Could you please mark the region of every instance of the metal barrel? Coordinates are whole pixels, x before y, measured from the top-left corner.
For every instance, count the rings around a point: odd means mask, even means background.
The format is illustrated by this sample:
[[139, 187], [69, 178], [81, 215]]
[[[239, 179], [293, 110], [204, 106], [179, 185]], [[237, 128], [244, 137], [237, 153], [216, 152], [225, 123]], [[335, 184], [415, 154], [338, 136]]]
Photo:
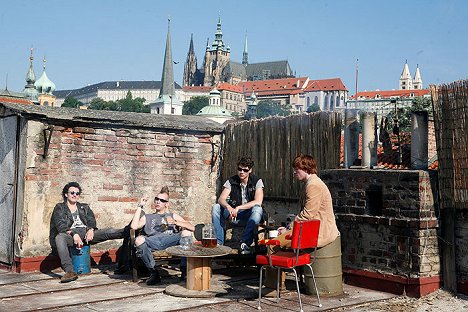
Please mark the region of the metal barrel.
[[90, 255], [90, 246], [88, 245], [84, 245], [81, 249], [77, 249], [75, 246], [71, 247], [70, 248], [70, 252], [75, 272], [78, 274], [85, 274], [90, 273], [91, 268]]
[[[311, 253], [316, 258], [314, 264], [312, 264], [315, 276], [318, 291], [320, 295], [339, 295], [343, 293], [342, 276], [341, 247], [341, 240], [339, 235], [335, 241]], [[315, 295], [316, 293], [313, 282], [312, 275], [308, 267], [304, 265], [304, 272], [305, 290], [306, 294]]]

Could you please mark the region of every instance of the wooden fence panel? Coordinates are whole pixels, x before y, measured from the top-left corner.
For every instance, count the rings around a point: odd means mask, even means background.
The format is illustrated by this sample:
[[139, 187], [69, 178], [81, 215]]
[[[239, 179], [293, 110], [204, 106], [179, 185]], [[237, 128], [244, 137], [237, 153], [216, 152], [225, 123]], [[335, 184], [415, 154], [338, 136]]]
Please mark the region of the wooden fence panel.
[[439, 167], [439, 201], [442, 208], [468, 209], [468, 98], [468, 80], [465, 80], [446, 85], [436, 86], [431, 86], [431, 90], [433, 102], [434, 116]]
[[301, 114], [285, 117], [276, 116], [263, 119], [230, 124], [226, 128], [226, 134], [223, 155], [222, 181], [226, 180], [230, 176], [236, 174], [236, 163], [241, 156], [251, 156], [255, 163], [254, 173], [263, 178], [265, 185], [265, 197], [273, 199], [287, 199], [297, 197], [298, 183], [293, 179], [291, 165], [294, 158], [301, 153], [312, 155], [316, 160], [319, 169], [339, 168], [341, 125], [341, 114], [332, 112], [320, 112], [311, 114]]

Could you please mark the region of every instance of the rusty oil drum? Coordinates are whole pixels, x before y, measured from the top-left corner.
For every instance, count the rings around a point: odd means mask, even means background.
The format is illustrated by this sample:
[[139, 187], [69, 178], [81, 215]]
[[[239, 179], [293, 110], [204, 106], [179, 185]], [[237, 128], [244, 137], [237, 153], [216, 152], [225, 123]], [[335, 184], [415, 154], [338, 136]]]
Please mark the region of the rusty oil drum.
[[[329, 244], [311, 253], [316, 259], [314, 264], [312, 265], [314, 272], [318, 290], [320, 295], [330, 296], [343, 294], [342, 275], [341, 248], [341, 239], [339, 235], [336, 240]], [[304, 270], [305, 290], [306, 294], [312, 295], [316, 294], [310, 269], [306, 266], [304, 266]]]

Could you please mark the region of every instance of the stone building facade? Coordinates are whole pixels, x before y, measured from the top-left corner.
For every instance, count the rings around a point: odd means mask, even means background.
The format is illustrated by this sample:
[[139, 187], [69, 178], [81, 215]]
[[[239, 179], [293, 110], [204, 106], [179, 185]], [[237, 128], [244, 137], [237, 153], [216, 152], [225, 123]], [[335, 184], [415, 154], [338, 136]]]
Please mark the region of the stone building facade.
[[[17, 271], [36, 270], [48, 261], [50, 249], [48, 238], [50, 219], [55, 204], [62, 201], [61, 190], [68, 181], [78, 181], [83, 187], [82, 202], [88, 202], [96, 215], [98, 227], [123, 227], [131, 220], [137, 202], [142, 195], [152, 197], [166, 184], [170, 190], [170, 209], [186, 217], [195, 223], [209, 222], [211, 215], [211, 206], [215, 200], [217, 169], [218, 171], [217, 152], [223, 127], [205, 118], [194, 116], [175, 116], [54, 108], [31, 105], [9, 104], [0, 103], [0, 136], [2, 141], [0, 169], [2, 194], [13, 194], [0, 203], [0, 217], [2, 237], [8, 239], [0, 244], [0, 261], [11, 264]], [[110, 241], [91, 247], [96, 260], [107, 250], [115, 260], [115, 250], [119, 245], [120, 241]], [[13, 250], [9, 247], [13, 241]]]

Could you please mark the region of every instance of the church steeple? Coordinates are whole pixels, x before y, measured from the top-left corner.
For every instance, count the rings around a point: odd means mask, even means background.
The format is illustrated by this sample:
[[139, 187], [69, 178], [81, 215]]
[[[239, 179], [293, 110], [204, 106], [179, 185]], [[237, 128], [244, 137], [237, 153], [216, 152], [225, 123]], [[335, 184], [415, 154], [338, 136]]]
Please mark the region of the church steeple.
[[243, 57], [242, 64], [244, 65], [248, 65], [248, 57], [247, 40], [247, 35], [246, 33], [244, 46]]
[[30, 51], [30, 55], [29, 60], [30, 62], [28, 71], [26, 76], [26, 80], [27, 84], [26, 84], [24, 89], [23, 92], [26, 96], [29, 99], [33, 102], [37, 102], [38, 100], [38, 92], [34, 84], [36, 79], [35, 80], [35, 76], [33, 68], [33, 58], [34, 60], [33, 53], [33, 48], [31, 48]]
[[407, 62], [406, 60], [401, 76], [400, 77], [400, 82], [399, 89], [402, 90], [408, 90], [413, 89], [412, 83], [412, 79]]
[[162, 84], [159, 96], [160, 97], [163, 95], [169, 95], [173, 96], [175, 94], [174, 85], [173, 63], [172, 58], [171, 48], [170, 25], [170, 18], [168, 18], [168, 28], [166, 42], [165, 54], [164, 58], [162, 76], [161, 80], [161, 84]]
[[213, 44], [213, 50], [219, 49], [224, 50], [224, 43], [222, 39], [221, 20], [220, 16], [218, 19], [217, 28], [217, 30], [215, 34], [215, 40]]
[[160, 114], [171, 114], [182, 115], [182, 103], [176, 98], [175, 93], [174, 80], [173, 65], [171, 49], [170, 22], [170, 18], [168, 18], [168, 28], [166, 40], [166, 44], [161, 81], [161, 87], [159, 95], [155, 102], [150, 103], [151, 109], [151, 113]]
[[417, 66], [413, 81], [413, 88], [416, 89], [422, 89], [423, 87], [423, 83], [421, 78], [420, 69], [419, 71], [419, 66], [417, 63]]
[[193, 34], [192, 32], [189, 47], [186, 60], [184, 67], [183, 84], [183, 86], [189, 86], [196, 83], [196, 79], [197, 65], [197, 59], [194, 50], [193, 38]]

